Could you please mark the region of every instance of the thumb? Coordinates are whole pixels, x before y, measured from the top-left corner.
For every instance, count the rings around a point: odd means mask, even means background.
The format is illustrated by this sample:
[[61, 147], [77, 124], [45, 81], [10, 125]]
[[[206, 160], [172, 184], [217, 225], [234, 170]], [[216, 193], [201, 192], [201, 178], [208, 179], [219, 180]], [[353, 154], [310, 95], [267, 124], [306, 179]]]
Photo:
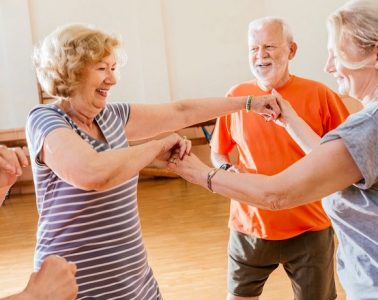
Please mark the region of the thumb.
[[273, 88], [271, 92], [272, 95], [276, 96], [280, 96], [280, 94]]

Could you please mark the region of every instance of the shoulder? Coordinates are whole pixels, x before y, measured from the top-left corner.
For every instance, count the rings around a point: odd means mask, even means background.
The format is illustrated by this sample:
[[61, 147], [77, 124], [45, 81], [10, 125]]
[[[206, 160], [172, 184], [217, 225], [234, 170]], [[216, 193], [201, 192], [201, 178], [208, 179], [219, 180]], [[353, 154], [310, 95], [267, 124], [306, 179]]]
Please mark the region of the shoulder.
[[29, 116], [32, 115], [36, 114], [51, 113], [56, 113], [60, 110], [59, 109], [56, 105], [52, 104], [40, 104], [36, 106], [29, 112]]
[[101, 117], [107, 119], [114, 119], [112, 118], [120, 119], [124, 125], [126, 124], [129, 118], [130, 112], [130, 104], [125, 102], [116, 102], [114, 103], [108, 103], [105, 108], [101, 113]]
[[[339, 127], [327, 134], [327, 140], [332, 139], [332, 137], [337, 137], [341, 136], [344, 132], [351, 135], [354, 133], [359, 136], [361, 136], [367, 133], [366, 128], [369, 128], [374, 131], [378, 131], [378, 102], [376, 103], [372, 103], [362, 110], [356, 113], [350, 115]], [[368, 134], [371, 135], [371, 132]]]
[[339, 94], [324, 84], [315, 80], [294, 76], [292, 85], [290, 86], [292, 91], [300, 91], [303, 97], [304, 95], [313, 102], [317, 100], [320, 105], [325, 106], [323, 105], [329, 106], [329, 105], [338, 107], [342, 106], [343, 107], [345, 106]]
[[27, 119], [27, 123], [34, 123], [39, 121], [43, 121], [45, 123], [49, 120], [54, 119], [58, 120], [59, 119], [64, 119], [63, 114], [59, 107], [53, 104], [42, 104], [35, 106], [29, 113]]
[[301, 77], [293, 75], [293, 80], [294, 84], [298, 85], [298, 84], [304, 87], [308, 87], [310, 89], [321, 91], [329, 93], [336, 94], [333, 90], [324, 84], [318, 81], [311, 79]]

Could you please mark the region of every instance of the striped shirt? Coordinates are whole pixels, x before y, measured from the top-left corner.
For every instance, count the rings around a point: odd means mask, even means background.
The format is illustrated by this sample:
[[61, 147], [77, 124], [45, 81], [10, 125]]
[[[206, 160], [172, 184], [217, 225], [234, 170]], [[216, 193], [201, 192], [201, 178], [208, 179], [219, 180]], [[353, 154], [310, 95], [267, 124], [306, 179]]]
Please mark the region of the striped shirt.
[[59, 178], [47, 165], [40, 161], [39, 156], [46, 136], [55, 129], [62, 128], [70, 128], [98, 152], [128, 147], [128, 142], [124, 132], [124, 128], [128, 120], [130, 111], [128, 104], [109, 104], [97, 115], [95, 119], [107, 142], [98, 141], [81, 130], [66, 113], [54, 104], [40, 105], [33, 109], [29, 115], [26, 128], [28, 146], [30, 151], [39, 217], [35, 257], [35, 268], [39, 269], [44, 258], [52, 254], [58, 254], [77, 264], [77, 272], [76, 276], [79, 287], [78, 299], [161, 299], [157, 283], [147, 262], [146, 252], [142, 238], [136, 196], [138, 175], [117, 186], [101, 192], [81, 190]]

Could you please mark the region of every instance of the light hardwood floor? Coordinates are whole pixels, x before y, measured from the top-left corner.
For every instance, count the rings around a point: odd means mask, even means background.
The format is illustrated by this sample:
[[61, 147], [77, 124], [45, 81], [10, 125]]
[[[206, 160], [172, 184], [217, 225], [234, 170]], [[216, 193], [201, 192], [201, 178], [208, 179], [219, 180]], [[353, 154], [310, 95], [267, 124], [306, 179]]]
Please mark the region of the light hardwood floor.
[[[180, 179], [157, 179], [147, 180], [140, 180], [139, 189], [139, 205], [144, 237], [150, 263], [157, 278], [165, 300], [221, 300], [226, 298], [226, 252], [228, 236], [227, 222], [229, 202], [225, 198], [188, 183]], [[0, 297], [19, 291], [24, 287], [32, 270], [32, 263], [37, 217], [34, 202], [34, 195], [13, 197], [0, 210], [0, 224], [1, 228], [0, 239]], [[283, 270], [279, 268], [270, 276], [260, 300], [280, 300], [293, 299], [290, 283]], [[344, 293], [338, 284], [338, 299], [345, 299]]]

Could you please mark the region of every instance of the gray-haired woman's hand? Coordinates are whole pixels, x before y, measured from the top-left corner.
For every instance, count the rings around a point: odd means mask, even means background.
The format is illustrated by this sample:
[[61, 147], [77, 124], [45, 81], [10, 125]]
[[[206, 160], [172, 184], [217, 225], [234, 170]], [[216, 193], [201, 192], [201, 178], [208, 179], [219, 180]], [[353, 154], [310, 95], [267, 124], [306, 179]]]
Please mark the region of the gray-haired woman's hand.
[[166, 168], [169, 160], [182, 159], [186, 155], [190, 153], [192, 146], [191, 141], [186, 138], [175, 133], [161, 139], [162, 144], [162, 148], [154, 163], [155, 166], [162, 168]]
[[202, 162], [197, 156], [192, 153], [188, 154], [190, 155], [186, 155], [181, 159], [176, 160], [170, 159], [168, 169], [174, 172], [183, 178], [193, 183], [198, 184], [203, 184], [206, 180], [207, 175], [211, 168]]

